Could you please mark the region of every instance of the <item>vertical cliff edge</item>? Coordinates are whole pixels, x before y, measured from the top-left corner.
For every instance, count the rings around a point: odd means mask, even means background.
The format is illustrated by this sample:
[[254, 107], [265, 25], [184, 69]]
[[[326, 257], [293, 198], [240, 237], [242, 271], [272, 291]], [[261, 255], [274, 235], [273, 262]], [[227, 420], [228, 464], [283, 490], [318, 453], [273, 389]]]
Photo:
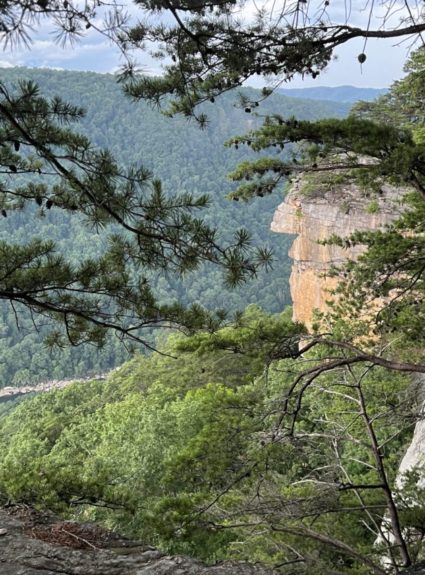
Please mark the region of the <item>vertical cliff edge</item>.
[[384, 184], [377, 194], [367, 195], [354, 184], [332, 181], [332, 176], [329, 183], [319, 177], [304, 176], [294, 181], [283, 203], [278, 206], [270, 228], [276, 233], [297, 234], [289, 253], [293, 261], [290, 283], [291, 296], [293, 304], [293, 319], [310, 327], [314, 309], [326, 311], [326, 303], [330, 298], [330, 291], [337, 286], [337, 279], [325, 275], [333, 265], [339, 265], [348, 260], [357, 258], [363, 250], [362, 246], [345, 249], [332, 245], [324, 245], [320, 243], [334, 235], [346, 237], [356, 231], [374, 230], [382, 228], [396, 218], [400, 211], [401, 190]]
[[[335, 235], [345, 238], [357, 230], [361, 231], [382, 229], [399, 215], [401, 210], [401, 201], [405, 191], [391, 186], [383, 185], [378, 194], [368, 195], [361, 191], [357, 185], [333, 181], [327, 182], [326, 178], [315, 180], [305, 175], [294, 181], [283, 203], [278, 206], [270, 228], [276, 233], [297, 234], [289, 253], [293, 261], [290, 283], [291, 296], [293, 304], [293, 320], [304, 323], [308, 329], [311, 325], [314, 309], [326, 312], [327, 303], [331, 298], [330, 290], [336, 287], [338, 279], [325, 275], [331, 267], [357, 258], [365, 249], [362, 245], [347, 249], [319, 243]], [[400, 464], [397, 481], [397, 485], [401, 487], [405, 473], [416, 467], [425, 465], [425, 403], [417, 421], [412, 440]]]

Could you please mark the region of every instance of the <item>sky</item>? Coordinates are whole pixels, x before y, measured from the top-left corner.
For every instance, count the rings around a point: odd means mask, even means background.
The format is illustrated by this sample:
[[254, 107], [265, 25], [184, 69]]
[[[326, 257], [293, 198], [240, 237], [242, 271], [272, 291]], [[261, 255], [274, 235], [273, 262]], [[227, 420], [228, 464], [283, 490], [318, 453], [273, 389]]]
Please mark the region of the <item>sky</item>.
[[[397, 40], [382, 40], [368, 41], [365, 51], [363, 38], [343, 46], [337, 51], [335, 59], [317, 80], [297, 78], [283, 87], [292, 88], [323, 86], [352, 85], [362, 87], [384, 88], [403, 76], [403, 65], [408, 55], [410, 45], [406, 43], [397, 45]], [[12, 50], [7, 49], [0, 53], [0, 67], [19, 66], [42, 67], [110, 73], [116, 71], [121, 63], [118, 50], [103, 37], [91, 30], [82, 40], [72, 46], [62, 47], [55, 42], [54, 33], [48, 23], [44, 22], [33, 36], [33, 41], [30, 47], [21, 46]], [[350, 14], [346, 13], [347, 1], [338, 0], [332, 5], [340, 9], [339, 21], [349, 18], [350, 24], [364, 26], [367, 13], [361, 1], [353, 0], [357, 8], [350, 5]], [[160, 74], [161, 71], [157, 62], [148, 55], [141, 53], [138, 58], [141, 70], [149, 74]], [[243, 17], [250, 18], [256, 6], [255, 0], [249, 0], [244, 7]], [[362, 65], [358, 64], [357, 55], [363, 51], [367, 53], [367, 61]], [[264, 80], [252, 79], [251, 85], [264, 86]], [[371, 25], [377, 27], [381, 24], [378, 11], [376, 21]], [[130, 10], [134, 11], [129, 3]], [[264, 0], [266, 4], [270, 0]]]

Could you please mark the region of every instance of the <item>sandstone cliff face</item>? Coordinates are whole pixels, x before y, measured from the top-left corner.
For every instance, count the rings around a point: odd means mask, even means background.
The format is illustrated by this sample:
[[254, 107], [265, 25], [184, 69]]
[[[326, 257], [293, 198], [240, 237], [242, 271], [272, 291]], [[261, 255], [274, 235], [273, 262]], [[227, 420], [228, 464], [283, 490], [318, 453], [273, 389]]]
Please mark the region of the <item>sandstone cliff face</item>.
[[[326, 277], [326, 272], [334, 265], [339, 265], [350, 259], [355, 261], [364, 249], [361, 245], [346, 249], [317, 243], [336, 235], [344, 238], [356, 231], [376, 230], [384, 227], [396, 218], [400, 212], [400, 199], [403, 193], [400, 189], [388, 186], [383, 187], [379, 196], [372, 199], [361, 194], [360, 190], [354, 185], [342, 185], [329, 191], [314, 190], [310, 185], [306, 194], [306, 181], [302, 178], [294, 183], [284, 202], [276, 210], [271, 227], [274, 232], [297, 235], [288, 255], [294, 259], [290, 281], [291, 296], [293, 304], [293, 319], [311, 327], [313, 313], [315, 309], [326, 312], [327, 301], [331, 299], [330, 291], [336, 287], [338, 279]], [[396, 480], [397, 487], [402, 488], [406, 472], [425, 464], [425, 402], [416, 425], [411, 443], [401, 461]], [[405, 573], [424, 573], [425, 565], [418, 565]], [[424, 487], [422, 479], [419, 486]]]
[[345, 237], [357, 230], [362, 231], [382, 228], [396, 217], [399, 212], [400, 189], [384, 185], [379, 195], [371, 197], [365, 197], [356, 185], [335, 185], [329, 190], [321, 190], [318, 182], [316, 191], [313, 184], [302, 178], [294, 182], [285, 200], [276, 210], [271, 227], [275, 233], [298, 234], [288, 254], [294, 259], [290, 281], [291, 296], [293, 304], [293, 319], [310, 327], [314, 309], [326, 311], [326, 301], [330, 299], [329, 291], [336, 287], [337, 279], [325, 275], [332, 265], [338, 265], [349, 259], [356, 259], [363, 249], [360, 245], [350, 249], [343, 249], [336, 246], [322, 245], [318, 242], [328, 239], [333, 235]]

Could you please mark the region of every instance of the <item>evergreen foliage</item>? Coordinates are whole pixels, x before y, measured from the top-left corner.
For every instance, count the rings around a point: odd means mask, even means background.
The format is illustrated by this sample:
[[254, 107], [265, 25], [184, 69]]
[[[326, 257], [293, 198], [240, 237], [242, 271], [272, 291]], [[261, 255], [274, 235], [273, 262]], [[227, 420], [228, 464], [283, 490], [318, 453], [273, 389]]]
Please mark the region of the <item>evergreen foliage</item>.
[[[287, 286], [290, 264], [286, 255], [290, 240], [269, 232], [270, 222], [278, 197], [265, 198], [263, 203], [242, 206], [224, 199], [234, 186], [226, 180], [226, 175], [244, 152], [226, 150], [222, 144], [225, 139], [253, 123], [260, 125], [260, 119], [253, 117], [247, 122], [246, 114], [234, 108], [231, 95], [219, 99], [210, 110], [211, 123], [205, 132], [179, 118], [170, 121], [145, 104], [130, 103], [123, 95], [113, 76], [86, 73], [23, 69], [3, 69], [3, 82], [12, 88], [24, 77], [37, 84], [42, 94], [53, 94], [85, 109], [85, 114], [78, 122], [78, 130], [100, 147], [107, 145], [120, 164], [126, 166], [139, 162], [164, 181], [164, 193], [169, 197], [175, 192], [201, 194], [209, 193], [210, 206], [202, 211], [204, 221], [212, 228], [217, 228], [221, 243], [231, 242], [234, 230], [242, 227], [250, 230], [252, 246], [266, 245], [274, 250], [274, 265], [272, 270], [259, 270], [256, 278], [239, 288], [227, 289], [217, 265], [205, 265], [180, 279], [168, 269], [166, 274], [143, 269], [143, 277], [147, 278], [158, 301], [162, 304], [175, 300], [184, 305], [197, 301], [209, 309], [241, 310], [256, 301], [266, 309], [277, 312], [290, 302]], [[45, 320], [36, 333], [28, 315], [24, 313], [19, 304], [15, 305], [19, 320], [19, 330], [16, 325], [16, 317], [11, 305], [4, 301], [2, 308], [2, 344], [0, 348], [0, 385], [15, 385], [101, 373], [121, 363], [128, 358], [128, 353], [117, 338], [107, 338], [104, 347], [94, 353], [91, 346], [46, 349], [42, 342], [49, 330]], [[61, 255], [74, 265], [78, 264], [82, 254], [94, 261], [106, 248], [105, 228], [87, 227], [78, 212], [60, 209], [55, 204], [47, 210], [45, 198], [43, 206], [27, 204], [22, 210], [7, 210], [8, 217], [2, 219], [0, 239], [15, 244], [24, 244], [33, 236], [54, 241], [57, 255]], [[348, 107], [317, 102], [313, 106], [300, 100], [274, 96], [264, 108], [275, 107], [283, 114], [297, 114], [304, 118], [323, 117], [334, 111], [343, 116]], [[9, 181], [21, 186], [25, 184], [24, 175], [12, 174]], [[148, 328], [144, 332], [146, 341], [153, 345], [156, 331]]]
[[393, 84], [390, 92], [373, 103], [360, 102], [352, 109], [357, 115], [365, 117], [377, 123], [388, 124], [400, 128], [407, 128], [412, 131], [415, 142], [421, 144], [424, 140], [424, 125], [425, 121], [424, 114], [425, 72], [425, 53], [422, 48], [412, 53], [403, 70], [408, 74], [403, 80], [397, 81]]
[[[327, 1], [301, 2], [297, 0], [286, 2], [260, 2], [254, 5], [250, 14], [244, 15], [244, 2], [233, 0], [229, 2], [213, 1], [206, 3], [178, 2], [171, 4], [162, 0], [147, 3], [137, 2], [140, 7], [156, 13], [159, 23], [142, 22], [132, 26], [122, 36], [124, 50], [146, 47], [146, 42], [156, 42], [160, 45], [153, 55], [159, 60], [165, 60], [163, 76], [157, 78], [137, 77], [130, 62], [125, 69], [124, 78], [131, 77], [125, 89], [135, 98], [147, 98], [164, 106], [169, 114], [181, 113], [188, 116], [195, 115], [202, 126], [206, 119], [204, 113], [195, 111], [196, 105], [203, 101], [214, 100], [219, 94], [241, 85], [253, 76], [262, 76], [268, 80], [263, 94], [266, 98], [272, 90], [297, 74], [317, 78], [331, 61], [335, 48], [357, 38], [368, 38], [390, 38], [414, 35], [421, 41], [420, 34], [425, 29], [423, 7], [419, 7], [416, 2], [406, 2], [402, 8], [402, 26], [395, 25], [400, 16], [393, 2], [382, 2], [383, 18], [374, 4], [365, 7], [369, 14], [368, 24], [364, 29], [352, 23], [350, 3], [345, 5], [345, 18], [341, 17], [339, 6]], [[367, 54], [363, 51], [358, 56], [359, 65], [366, 64]], [[258, 99], [245, 108], [247, 112], [258, 103]], [[374, 17], [380, 23], [374, 30]]]
[[[323, 317], [323, 325], [318, 324], [316, 343], [321, 341], [320, 331], [326, 331], [325, 340], [335, 346], [346, 349], [350, 361], [355, 362], [367, 359], [398, 369], [422, 372], [423, 334], [421, 329], [423, 314], [423, 251], [422, 232], [425, 186], [425, 151], [422, 139], [423, 123], [422, 103], [424, 79], [424, 48], [419, 48], [405, 66], [409, 73], [404, 80], [396, 82], [393, 89], [375, 102], [359, 104], [348, 118], [323, 120], [313, 122], [282, 118], [278, 115], [267, 117], [262, 127], [230, 140], [229, 145], [245, 144], [257, 151], [292, 145], [292, 158], [277, 161], [272, 157], [243, 163], [230, 175], [233, 179], [247, 181], [233, 194], [245, 198], [270, 192], [282, 179], [295, 172], [305, 172], [310, 175], [318, 174], [322, 179], [328, 173], [350, 183], [354, 182], [369, 195], [374, 210], [373, 198], [379, 196], [382, 187], [388, 183], [401, 186], [399, 206], [401, 217], [385, 230], [373, 232], [356, 233], [347, 238], [334, 238], [330, 241], [345, 248], [360, 243], [368, 248], [357, 263], [351, 262], [342, 270], [334, 270], [341, 280], [336, 291], [338, 296], [330, 317]], [[380, 337], [373, 340], [372, 334]]]
[[[58, 254], [52, 241], [35, 238], [22, 245], [2, 241], [0, 248], [1, 267], [4, 271], [0, 291], [1, 298], [24, 306], [31, 312], [64, 323], [64, 337], [57, 332], [51, 334], [51, 341], [61, 346], [66, 338], [73, 346], [85, 341], [103, 344], [107, 330], [113, 329], [124, 338], [144, 343], [140, 330], [147, 326], [170, 324], [200, 326], [209, 321], [207, 316], [199, 307], [186, 310], [178, 303], [160, 304], [155, 298], [148, 279], [143, 276], [143, 270], [165, 270], [182, 275], [197, 268], [203, 262], [211, 262], [226, 270], [226, 280], [229, 285], [236, 285], [255, 275], [257, 266], [268, 265], [271, 257], [269, 250], [260, 248], [250, 253], [248, 233], [235, 230], [232, 242], [226, 247], [218, 246], [217, 231], [194, 214], [209, 203], [207, 196], [182, 192], [167, 196], [163, 191], [161, 183], [144, 168], [135, 166], [121, 168], [108, 151], [95, 149], [89, 139], [70, 130], [67, 126], [82, 115], [82, 110], [55, 97], [48, 100], [41, 97], [38, 87], [30, 81], [21, 81], [16, 91], [1, 86], [1, 147], [0, 160], [4, 175], [1, 185], [1, 210], [4, 217], [16, 210], [21, 210], [29, 203], [37, 205], [43, 210], [57, 209], [77, 213], [90, 227], [106, 229], [103, 252], [95, 258], [82, 257], [78, 262], [71, 262], [62, 254]], [[26, 181], [20, 182], [15, 176], [27, 176]]]
[[[358, 56], [359, 65], [367, 65], [367, 39], [372, 38], [411, 38], [422, 41], [421, 34], [425, 29], [423, 6], [414, 0], [406, 1], [400, 7], [391, 0], [382, 0], [380, 7], [371, 4], [365, 7], [368, 13], [364, 27], [358, 26], [352, 14], [351, 2], [345, 3], [345, 15], [341, 14], [340, 6], [326, 0], [303, 1], [294, 0], [269, 3], [265, 1], [256, 2], [248, 11], [244, 0], [177, 1], [159, 0], [136, 0], [133, 15], [118, 3], [101, 0], [89, 0], [82, 6], [72, 0], [44, 0], [35, 4], [14, 0], [3, 5], [0, 12], [1, 42], [6, 46], [21, 42], [28, 44], [32, 41], [32, 25], [47, 18], [56, 31], [58, 43], [65, 44], [87, 34], [99, 33], [115, 43], [124, 60], [122, 78], [126, 83], [126, 91], [136, 98], [147, 98], [156, 103], [165, 105], [169, 114], [182, 113], [187, 116], [196, 115], [201, 125], [205, 125], [207, 117], [203, 111], [195, 112], [195, 108], [200, 102], [213, 101], [218, 95], [240, 86], [253, 76], [262, 76], [268, 80], [261, 97], [251, 101], [253, 107], [284, 81], [290, 80], [297, 74], [317, 78], [330, 62], [337, 47], [360, 38], [364, 38], [364, 49]], [[137, 61], [134, 55], [139, 50], [147, 51], [161, 64], [163, 73], [156, 78], [138, 74]]]
[[[386, 230], [333, 240], [339, 244], [360, 242], [369, 247], [357, 264], [351, 262], [341, 271], [340, 295], [331, 313], [318, 319], [315, 334], [309, 335], [286, 316], [270, 317], [250, 307], [234, 326], [170, 340], [168, 350], [173, 357], [138, 358], [112, 376], [107, 384], [88, 384], [81, 404], [78, 386], [24, 404], [2, 421], [1, 433], [6, 446], [0, 463], [0, 484], [3, 496], [94, 518], [174, 552], [187, 552], [211, 561], [227, 557], [262, 561], [301, 574], [333, 572], [355, 575], [394, 573], [424, 557], [420, 546], [423, 505], [419, 481], [424, 470], [414, 469], [406, 484], [395, 485], [395, 472], [418, 410], [408, 373], [423, 372], [423, 196], [416, 191], [404, 196], [404, 213]], [[373, 175], [423, 186], [420, 150], [422, 145], [409, 126], [376, 125], [370, 118], [308, 122], [298, 120], [280, 121], [276, 115], [248, 137], [252, 148], [262, 149], [274, 143], [305, 143], [300, 152], [293, 147], [291, 159], [263, 159], [243, 164], [239, 172], [250, 175], [299, 165], [322, 172], [343, 166], [338, 173], [366, 184]], [[372, 162], [355, 160], [361, 148]], [[371, 301], [381, 303], [376, 313]]]
[[[374, 108], [374, 103], [367, 103], [355, 108], [352, 114], [346, 119], [329, 119], [314, 121], [304, 121], [294, 118], [285, 118], [280, 115], [267, 116], [262, 127], [251, 131], [242, 136], [236, 136], [228, 141], [228, 145], [238, 147], [242, 144], [246, 145], [256, 151], [268, 150], [296, 145], [292, 150], [292, 157], [279, 160], [263, 158], [259, 160], [242, 163], [230, 176], [234, 181], [247, 180], [249, 185], [243, 183], [233, 196], [248, 199], [254, 195], [270, 193], [278, 183], [291, 174], [297, 173], [348, 172], [364, 187], [377, 190], [385, 182], [400, 186], [405, 185], [414, 187], [425, 196], [424, 163], [424, 148], [421, 138], [421, 115], [414, 116], [418, 123], [413, 131], [405, 122], [402, 126], [396, 122], [375, 122], [368, 118], [358, 117], [359, 110], [363, 116], [365, 109], [381, 114], [382, 105], [385, 109], [387, 97], [385, 95]], [[395, 105], [393, 110], [400, 110], [399, 106]]]

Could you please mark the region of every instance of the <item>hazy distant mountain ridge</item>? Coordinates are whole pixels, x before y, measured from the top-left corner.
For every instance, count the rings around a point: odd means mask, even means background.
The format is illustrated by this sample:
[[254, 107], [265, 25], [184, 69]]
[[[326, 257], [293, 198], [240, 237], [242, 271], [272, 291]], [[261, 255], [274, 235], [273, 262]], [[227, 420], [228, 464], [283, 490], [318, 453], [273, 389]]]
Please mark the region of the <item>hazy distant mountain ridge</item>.
[[297, 88], [279, 89], [278, 93], [291, 97], [319, 100], [328, 100], [337, 102], [354, 103], [360, 100], [370, 101], [375, 99], [389, 91], [385, 88], [361, 88], [347, 85], [332, 87], [322, 86], [306, 88]]

